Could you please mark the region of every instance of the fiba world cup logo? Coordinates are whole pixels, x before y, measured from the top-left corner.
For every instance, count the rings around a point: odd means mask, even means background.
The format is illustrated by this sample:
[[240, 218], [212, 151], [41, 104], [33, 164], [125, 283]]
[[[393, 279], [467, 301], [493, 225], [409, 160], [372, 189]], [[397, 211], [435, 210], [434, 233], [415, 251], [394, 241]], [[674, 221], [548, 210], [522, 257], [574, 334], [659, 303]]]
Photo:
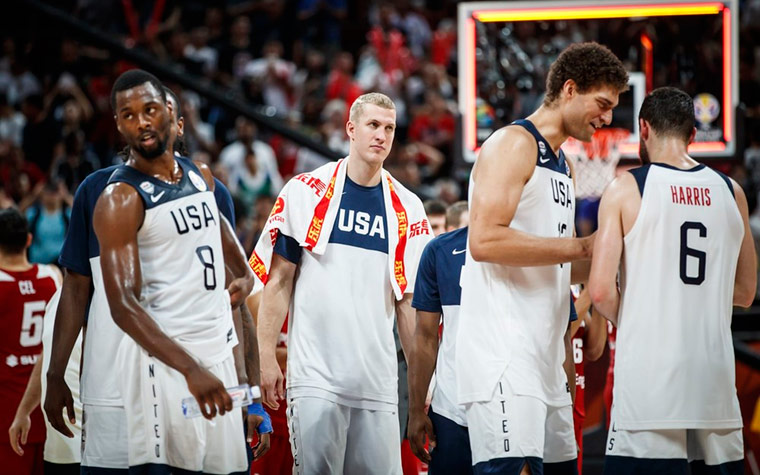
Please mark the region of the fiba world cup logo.
[[717, 99], [712, 95], [708, 93], [701, 93], [694, 97], [694, 106], [695, 116], [702, 128], [708, 128], [711, 123], [717, 118], [720, 112], [720, 105]]
[[693, 98], [695, 118], [699, 125], [695, 139], [698, 142], [703, 142], [719, 140], [722, 135], [722, 131], [712, 126], [712, 124], [718, 117], [720, 113], [720, 104], [716, 97], [708, 93], [700, 93]]

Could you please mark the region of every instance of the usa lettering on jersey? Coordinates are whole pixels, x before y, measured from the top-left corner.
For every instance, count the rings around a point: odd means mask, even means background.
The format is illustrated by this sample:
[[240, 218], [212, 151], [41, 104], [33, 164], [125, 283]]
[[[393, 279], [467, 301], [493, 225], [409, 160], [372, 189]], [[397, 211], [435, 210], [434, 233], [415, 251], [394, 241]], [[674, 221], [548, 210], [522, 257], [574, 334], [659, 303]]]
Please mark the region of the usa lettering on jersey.
[[385, 228], [383, 216], [378, 215], [372, 216], [369, 213], [361, 211], [355, 212], [354, 210], [341, 208], [339, 212], [338, 227], [342, 232], [354, 232], [360, 235], [368, 235], [372, 237], [376, 236], [385, 240]]
[[554, 202], [560, 205], [571, 209], [573, 208], [572, 195], [570, 190], [570, 186], [564, 182], [551, 178], [551, 185], [553, 198]]
[[[189, 232], [191, 227], [196, 231], [209, 226], [209, 223], [217, 224], [210, 208], [206, 202], [203, 202], [200, 211], [196, 205], [189, 205], [183, 208], [179, 208], [170, 212], [177, 231], [180, 235]], [[202, 211], [202, 217], [200, 213]]]

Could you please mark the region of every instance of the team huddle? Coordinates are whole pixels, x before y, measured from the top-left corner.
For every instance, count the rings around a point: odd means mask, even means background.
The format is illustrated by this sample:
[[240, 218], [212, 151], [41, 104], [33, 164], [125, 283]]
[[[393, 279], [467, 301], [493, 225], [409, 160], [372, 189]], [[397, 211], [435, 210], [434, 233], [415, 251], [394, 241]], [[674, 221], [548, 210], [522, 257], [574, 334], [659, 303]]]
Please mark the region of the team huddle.
[[[628, 88], [628, 74], [618, 58], [596, 42], [568, 46], [548, 71], [545, 102], [533, 114], [495, 132], [483, 145], [470, 177], [468, 207], [435, 239], [422, 201], [382, 168], [395, 139], [395, 104], [382, 93], [366, 93], [352, 104], [346, 126], [350, 147], [348, 157], [291, 179], [282, 190], [248, 261], [235, 236], [230, 194], [205, 166], [177, 154], [183, 130], [179, 102], [155, 77], [141, 70], [126, 71], [115, 83], [110, 97], [117, 127], [128, 145], [125, 163], [92, 173], [78, 188], [60, 261], [64, 277], [55, 268], [27, 262], [29, 236], [25, 221], [16, 210], [0, 210], [0, 293], [4, 299], [2, 392], [14, 412], [2, 415], [10, 436], [3, 457], [12, 473], [248, 473], [251, 460], [263, 461], [279, 452], [269, 443], [277, 437], [266, 411], [285, 407], [293, 474], [401, 474], [402, 470], [395, 326], [408, 365], [409, 413], [406, 433], [413, 453], [429, 465], [430, 474], [577, 474], [579, 453], [573, 418], [575, 387], [570, 340], [588, 308], [576, 312], [570, 284], [583, 284], [598, 322], [603, 316], [617, 328], [614, 394], [604, 473], [743, 473], [744, 453], [730, 326], [733, 305], [750, 306], [756, 291], [755, 251], [749, 228], [747, 199], [738, 183], [690, 158], [686, 149], [696, 133], [692, 97], [676, 88], [658, 88], [646, 96], [639, 113], [641, 166], [620, 174], [605, 190], [599, 209], [599, 231], [589, 237], [575, 237], [575, 173], [560, 147], [569, 137], [588, 142], [596, 130], [610, 123], [620, 94]], [[242, 410], [234, 408], [228, 389], [243, 384], [261, 387], [261, 397]], [[182, 400], [195, 400], [203, 417], [185, 417]], [[287, 328], [287, 357], [279, 351], [282, 329]]]

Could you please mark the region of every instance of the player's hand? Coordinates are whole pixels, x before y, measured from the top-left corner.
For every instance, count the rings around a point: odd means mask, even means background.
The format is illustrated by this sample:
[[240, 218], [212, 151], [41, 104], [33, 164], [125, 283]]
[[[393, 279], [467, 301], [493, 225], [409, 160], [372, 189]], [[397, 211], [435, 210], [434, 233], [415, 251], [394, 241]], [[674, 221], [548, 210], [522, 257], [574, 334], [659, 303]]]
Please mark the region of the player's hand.
[[215, 376], [207, 370], [197, 365], [195, 370], [190, 371], [185, 377], [190, 391], [197, 401], [203, 416], [210, 420], [218, 414], [223, 415], [227, 412], [233, 410], [233, 405], [232, 400], [222, 382]]
[[17, 412], [11, 425], [8, 431], [9, 433], [9, 441], [14, 452], [20, 456], [24, 456], [24, 451], [20, 445], [26, 445], [27, 441], [27, 437], [31, 426], [31, 420], [29, 415], [21, 415]]
[[[249, 405], [247, 417], [247, 443], [253, 447], [253, 460], [257, 460], [269, 451], [270, 448], [271, 420], [266, 420], [264, 416], [251, 412], [252, 408]], [[259, 410], [264, 411], [260, 403], [258, 403]], [[255, 434], [257, 440], [254, 446], [253, 444]]]
[[230, 296], [230, 302], [233, 309], [238, 307], [245, 302], [245, 300], [249, 295], [253, 287], [253, 279], [246, 277], [233, 279], [227, 289]]
[[581, 243], [582, 249], [582, 258], [591, 258], [592, 256], [595, 239], [596, 235], [596, 231], [590, 235], [579, 239]]
[[260, 361], [261, 365], [261, 377], [262, 399], [265, 404], [275, 410], [279, 409], [279, 400], [284, 399], [284, 388], [283, 390], [284, 378], [282, 372], [275, 358], [271, 357], [262, 357]]
[[426, 435], [429, 442], [429, 447], [431, 451], [435, 448], [436, 440], [431, 421], [427, 414], [418, 412], [410, 412], [409, 417], [407, 435], [410, 443], [411, 449], [415, 456], [423, 462], [429, 464], [431, 460], [430, 452], [424, 448]]
[[63, 415], [63, 411], [65, 407], [69, 422], [73, 425], [76, 424], [73, 396], [63, 377], [48, 377], [47, 379], [47, 391], [44, 406], [45, 413], [51, 426], [66, 437], [73, 438], [74, 435], [67, 425]]

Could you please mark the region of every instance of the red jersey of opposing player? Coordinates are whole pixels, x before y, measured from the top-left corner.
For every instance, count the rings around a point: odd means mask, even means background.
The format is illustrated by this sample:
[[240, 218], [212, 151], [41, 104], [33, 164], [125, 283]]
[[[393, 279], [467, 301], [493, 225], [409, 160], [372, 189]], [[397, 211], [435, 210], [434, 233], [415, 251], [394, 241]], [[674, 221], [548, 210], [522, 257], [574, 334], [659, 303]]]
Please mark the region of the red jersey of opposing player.
[[582, 470], [583, 438], [582, 432], [585, 415], [585, 388], [584, 349], [585, 321], [581, 319], [581, 323], [572, 339], [573, 360], [575, 365], [576, 389], [576, 393], [573, 408], [573, 416], [575, 435], [578, 447], [578, 473], [580, 474]]
[[[0, 308], [0, 403], [2, 407], [0, 412], [0, 443], [9, 444], [8, 429], [13, 421], [16, 409], [24, 393], [34, 365], [42, 350], [43, 317], [47, 303], [58, 288], [57, 274], [50, 266], [34, 264], [28, 271], [12, 271], [0, 269], [0, 300], [3, 304]], [[28, 435], [27, 444], [41, 443], [45, 441], [45, 425], [41, 409], [38, 407], [31, 415], [32, 424]]]

